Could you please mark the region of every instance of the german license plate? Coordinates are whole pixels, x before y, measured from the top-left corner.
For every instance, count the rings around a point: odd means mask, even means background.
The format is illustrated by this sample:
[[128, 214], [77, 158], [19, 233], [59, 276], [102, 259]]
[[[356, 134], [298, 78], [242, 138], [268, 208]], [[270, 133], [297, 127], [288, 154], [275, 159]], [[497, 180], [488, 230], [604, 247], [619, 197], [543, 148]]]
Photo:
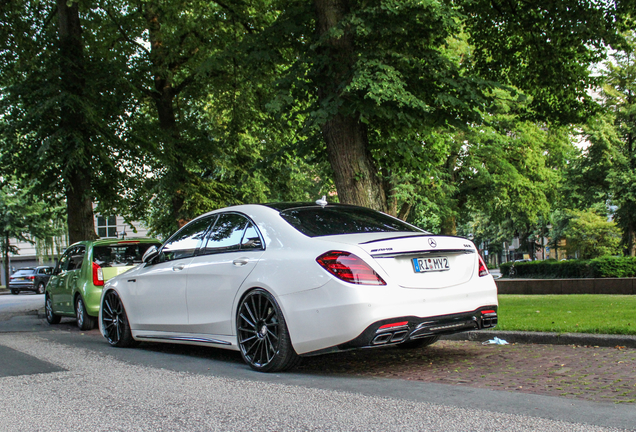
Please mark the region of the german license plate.
[[441, 271], [445, 271], [450, 270], [450, 267], [448, 257], [440, 256], [441, 257], [419, 258], [413, 258], [413, 263], [415, 272], [421, 273], [428, 272]]

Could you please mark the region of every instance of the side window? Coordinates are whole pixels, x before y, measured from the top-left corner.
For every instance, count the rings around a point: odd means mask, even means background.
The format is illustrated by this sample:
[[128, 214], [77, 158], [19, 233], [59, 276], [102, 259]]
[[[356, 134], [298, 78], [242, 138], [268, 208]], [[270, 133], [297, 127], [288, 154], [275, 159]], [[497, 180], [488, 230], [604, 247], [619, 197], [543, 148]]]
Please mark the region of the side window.
[[67, 250], [62, 256], [56, 268], [55, 273], [55, 274], [59, 274], [60, 272], [68, 270], [68, 266], [70, 259], [71, 254], [75, 248], [74, 248]]
[[201, 254], [211, 254], [229, 251], [236, 251], [240, 249], [241, 241], [243, 237], [246, 225], [248, 224], [248, 220], [244, 217], [237, 214], [230, 213], [220, 215], [216, 223], [208, 236], [205, 248], [201, 250]]
[[216, 218], [216, 214], [214, 216], [202, 218], [189, 223], [185, 226], [172, 237], [168, 241], [164, 246], [159, 257], [158, 262], [171, 261], [184, 258], [192, 257], [202, 241], [206, 231], [211, 223]]
[[240, 248], [242, 250], [246, 250], [263, 249], [262, 241], [256, 228], [251, 222], [248, 222], [248, 226], [244, 233]]
[[81, 269], [81, 268], [85, 254], [85, 247], [78, 247], [71, 253], [68, 265], [68, 271], [74, 270]]

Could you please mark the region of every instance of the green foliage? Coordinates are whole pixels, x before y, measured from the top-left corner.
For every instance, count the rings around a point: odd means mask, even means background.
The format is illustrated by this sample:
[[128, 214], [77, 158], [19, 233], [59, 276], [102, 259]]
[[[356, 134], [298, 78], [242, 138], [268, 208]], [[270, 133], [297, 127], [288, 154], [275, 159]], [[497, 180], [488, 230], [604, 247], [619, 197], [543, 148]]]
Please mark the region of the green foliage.
[[594, 209], [589, 209], [584, 211], [572, 210], [570, 215], [571, 217], [563, 234], [567, 241], [566, 245], [569, 255], [575, 255], [576, 252], [581, 259], [587, 259], [607, 255], [619, 254], [620, 236], [620, 230], [613, 221], [608, 221], [606, 216], [598, 214]]
[[4, 275], [9, 274], [8, 269], [9, 264], [7, 258], [9, 253], [16, 254], [20, 252], [11, 241], [24, 241], [34, 244], [37, 240], [48, 241], [53, 237], [62, 235], [64, 231], [62, 225], [65, 221], [63, 216], [64, 210], [62, 206], [42, 202], [37, 195], [33, 193], [33, 183], [23, 179], [11, 178], [3, 178], [0, 190], [0, 250], [4, 264]]
[[[548, 260], [542, 261], [520, 262], [514, 263], [515, 273], [514, 278], [607, 278], [636, 277], [636, 258], [632, 257], [600, 257], [589, 260], [570, 260], [564, 261]], [[506, 262], [499, 267], [503, 276], [509, 276], [512, 262]]]

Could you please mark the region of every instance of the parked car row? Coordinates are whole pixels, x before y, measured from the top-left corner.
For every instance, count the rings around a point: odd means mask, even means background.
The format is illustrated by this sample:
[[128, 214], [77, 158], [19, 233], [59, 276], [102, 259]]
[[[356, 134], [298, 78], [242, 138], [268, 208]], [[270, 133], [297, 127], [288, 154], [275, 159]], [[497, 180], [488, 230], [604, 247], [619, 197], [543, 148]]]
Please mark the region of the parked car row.
[[285, 203], [235, 206], [210, 212], [192, 220], [161, 245], [156, 239], [84, 241], [67, 248], [46, 290], [46, 313], [49, 323], [57, 323], [62, 316], [75, 316], [81, 329], [91, 329], [97, 316], [100, 330], [110, 345], [127, 348], [143, 341], [195, 344], [239, 351], [249, 367], [262, 372], [282, 371], [294, 365], [300, 357], [350, 349], [389, 346], [412, 348], [433, 344], [441, 335], [496, 326], [497, 320], [497, 294], [495, 284], [473, 242], [459, 237], [434, 235], [386, 214], [355, 206], [330, 204], [323, 200], [312, 203]]

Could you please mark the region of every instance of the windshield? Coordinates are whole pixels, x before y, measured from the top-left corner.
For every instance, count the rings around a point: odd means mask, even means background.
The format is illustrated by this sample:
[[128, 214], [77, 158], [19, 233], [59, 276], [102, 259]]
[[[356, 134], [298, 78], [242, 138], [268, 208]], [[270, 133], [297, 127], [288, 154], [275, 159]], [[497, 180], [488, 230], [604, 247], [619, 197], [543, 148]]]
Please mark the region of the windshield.
[[26, 276], [33, 275], [35, 272], [35, 270], [33, 269], [19, 269], [11, 276]]
[[147, 243], [123, 244], [116, 244], [101, 246], [95, 246], [93, 249], [93, 261], [101, 267], [108, 267], [131, 266], [141, 263], [143, 255], [148, 248], [153, 245], [159, 247], [161, 243]]
[[357, 207], [333, 206], [335, 207], [308, 207], [285, 210], [280, 213], [281, 217], [300, 232], [310, 237], [346, 234], [378, 232], [413, 232], [422, 233], [423, 231], [400, 220], [379, 212], [365, 208]]

